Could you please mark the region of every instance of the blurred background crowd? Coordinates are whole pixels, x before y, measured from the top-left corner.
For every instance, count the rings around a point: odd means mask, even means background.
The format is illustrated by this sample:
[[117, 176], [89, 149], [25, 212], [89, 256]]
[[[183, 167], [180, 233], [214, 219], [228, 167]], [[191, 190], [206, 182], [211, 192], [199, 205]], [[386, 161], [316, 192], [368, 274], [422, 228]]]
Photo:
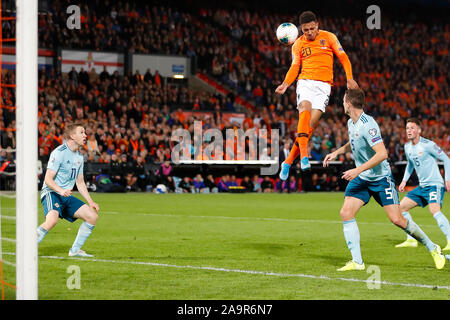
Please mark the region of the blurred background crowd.
[[[88, 140], [83, 152], [86, 162], [108, 164], [108, 172], [102, 172], [121, 190], [147, 191], [162, 183], [175, 192], [227, 192], [241, 190], [256, 192], [297, 192], [303, 190], [330, 191], [346, 188], [336, 174], [313, 172], [307, 179], [293, 166], [291, 180], [281, 183], [276, 176], [266, 177], [244, 173], [237, 176], [211, 172], [179, 177], [173, 174], [174, 167], [171, 161], [171, 134], [177, 127], [193, 131], [194, 120], [202, 121], [203, 129], [216, 128], [223, 130], [231, 128], [280, 129], [279, 162], [283, 161], [291, 147], [296, 133], [298, 116], [295, 104], [295, 83], [282, 97], [274, 93], [276, 86], [282, 82], [291, 62], [290, 47], [284, 47], [277, 42], [274, 31], [281, 22], [291, 21], [297, 25], [299, 12], [279, 12], [269, 9], [235, 8], [227, 3], [190, 6], [153, 5], [143, 1], [81, 1], [82, 29], [76, 32], [66, 29], [67, 14], [64, 9], [71, 1], [53, 0], [47, 13], [39, 15], [39, 47], [54, 50], [59, 48], [151, 54], [182, 55], [195, 59], [198, 72], [227, 89], [228, 95], [191, 88], [187, 82], [168, 81], [155, 70], [128, 70], [124, 75], [104, 69], [101, 73], [85, 70], [62, 73], [58, 68], [40, 69], [39, 76], [39, 158], [46, 165], [51, 151], [62, 142], [62, 134], [65, 122], [80, 121], [86, 124]], [[336, 34], [352, 63], [354, 77], [366, 94], [366, 113], [374, 116], [379, 123], [392, 165], [405, 160], [403, 145], [406, 141], [405, 118], [416, 117], [423, 121], [423, 136], [433, 140], [448, 153], [450, 149], [449, 62], [448, 48], [450, 29], [445, 18], [407, 17], [403, 20], [383, 15], [382, 30], [367, 30], [364, 19], [357, 19], [351, 14], [324, 13], [317, 11], [320, 27]], [[335, 58], [333, 89], [328, 108], [319, 125], [315, 128], [310, 144], [311, 160], [321, 161], [324, 156], [347, 142], [346, 117], [342, 104], [346, 81], [343, 69]], [[1, 116], [1, 162], [13, 161], [14, 153], [5, 151], [15, 149], [14, 89], [4, 89], [2, 93], [3, 104]], [[240, 124], [223, 122], [222, 115], [228, 112], [244, 112], [246, 119]], [[14, 23], [6, 22], [2, 25], [3, 37], [15, 37]], [[15, 83], [14, 71], [2, 70], [2, 83]], [[354, 164], [349, 153], [338, 160], [343, 161], [340, 171]], [[210, 115], [186, 117], [183, 111], [208, 111]], [[248, 102], [253, 107], [245, 108], [236, 103], [236, 96]], [[146, 164], [153, 164], [151, 171]]]

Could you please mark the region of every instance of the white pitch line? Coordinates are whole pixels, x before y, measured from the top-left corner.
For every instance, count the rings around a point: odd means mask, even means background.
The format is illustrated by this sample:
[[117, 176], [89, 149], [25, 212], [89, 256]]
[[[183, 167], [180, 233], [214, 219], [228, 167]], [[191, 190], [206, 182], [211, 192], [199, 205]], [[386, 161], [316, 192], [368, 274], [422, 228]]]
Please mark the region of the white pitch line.
[[[268, 271], [243, 270], [239, 269], [231, 269], [214, 267], [204, 266], [176, 265], [150, 262], [130, 261], [124, 261], [100, 259], [86, 258], [50, 256], [39, 256], [39, 258], [47, 259], [66, 260], [76, 260], [90, 262], [97, 262], [121, 264], [127, 264], [138, 265], [184, 269], [202, 270], [235, 273], [283, 277], [289, 277], [306, 278], [333, 281], [338, 281], [355, 282], [385, 285], [396, 286], [411, 287], [435, 289], [439, 289], [450, 290], [450, 286], [431, 285], [427, 284], [405, 283], [400, 283], [384, 281], [366, 280], [351, 278], [335, 278], [323, 275], [293, 274], [272, 272]], [[16, 254], [12, 252], [5, 252], [2, 254], [14, 256]]]
[[14, 216], [8, 216], [2, 215], [1, 218], [7, 220], [16, 220], [16, 217]]
[[17, 241], [14, 239], [9, 238], [1, 237], [0, 240], [4, 240], [3, 241], [15, 243]]
[[102, 259], [78, 258], [72, 257], [70, 258], [54, 256], [40, 256], [40, 258], [48, 259], [69, 260], [75, 260], [91, 262], [98, 262], [122, 264], [142, 265], [158, 267], [163, 267], [183, 269], [203, 270], [233, 273], [237, 273], [259, 275], [281, 277], [291, 277], [315, 279], [321, 280], [336, 281], [357, 282], [375, 285], [376, 284], [393, 286], [414, 287], [420, 288], [439, 289], [450, 290], [450, 286], [430, 285], [426, 284], [404, 283], [399, 283], [384, 281], [379, 281], [365, 280], [350, 278], [334, 278], [324, 275], [316, 276], [318, 275], [298, 274], [289, 274], [266, 271], [243, 270], [239, 269], [232, 269], [203, 266], [179, 265], [175, 265], [149, 262], [127, 261], [108, 260]]
[[16, 267], [16, 263], [15, 265], [14, 263], [3, 260], [0, 259], [1, 263], [5, 265], [10, 265], [8, 266]]
[[0, 193], [1, 198], [2, 197], [11, 198], [16, 198], [16, 195], [14, 194], [10, 194]]

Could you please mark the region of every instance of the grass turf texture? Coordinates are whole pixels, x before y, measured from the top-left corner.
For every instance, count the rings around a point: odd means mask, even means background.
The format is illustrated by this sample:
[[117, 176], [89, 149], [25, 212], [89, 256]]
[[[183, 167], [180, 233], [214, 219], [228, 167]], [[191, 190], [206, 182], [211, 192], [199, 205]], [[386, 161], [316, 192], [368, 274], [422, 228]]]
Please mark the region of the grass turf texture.
[[[211, 194], [207, 195], [177, 194], [160, 195], [139, 193], [119, 194], [93, 194], [92, 198], [101, 206], [100, 217], [96, 227], [83, 248], [101, 262], [70, 258], [66, 255], [76, 236], [81, 220], [72, 224], [62, 219], [39, 245], [39, 299], [215, 299], [219, 300], [242, 299], [450, 299], [450, 290], [443, 288], [402, 286], [397, 283], [450, 287], [450, 262], [441, 270], [436, 270], [430, 254], [424, 247], [398, 249], [393, 246], [405, 240], [405, 233], [390, 223], [384, 211], [373, 199], [357, 215], [363, 258], [367, 267], [374, 265], [379, 267], [381, 280], [391, 284], [381, 284], [379, 289], [370, 289], [364, 281], [375, 275], [366, 271], [337, 272], [351, 257], [344, 240], [339, 212], [343, 202], [343, 193], [273, 194]], [[445, 238], [427, 209], [417, 208], [411, 211], [413, 218], [435, 243], [445, 246]], [[67, 281], [72, 274], [66, 271], [71, 265], [79, 266], [81, 274], [81, 289], [68, 290]], [[277, 273], [272, 275], [170, 267], [173, 266], [193, 266]], [[15, 238], [15, 220], [3, 219], [2, 237]], [[14, 215], [15, 199], [1, 197], [2, 215]], [[5, 281], [15, 284], [15, 270], [10, 266], [4, 266]], [[3, 241], [3, 252], [15, 252], [15, 244]], [[6, 288], [6, 299], [15, 299], [15, 294], [12, 289]], [[446, 193], [443, 212], [448, 216], [449, 197]], [[43, 223], [42, 207], [39, 203], [39, 223]], [[14, 256], [5, 255], [4, 260], [14, 261]], [[360, 283], [341, 279], [361, 279]], [[141, 262], [166, 265], [135, 264]]]

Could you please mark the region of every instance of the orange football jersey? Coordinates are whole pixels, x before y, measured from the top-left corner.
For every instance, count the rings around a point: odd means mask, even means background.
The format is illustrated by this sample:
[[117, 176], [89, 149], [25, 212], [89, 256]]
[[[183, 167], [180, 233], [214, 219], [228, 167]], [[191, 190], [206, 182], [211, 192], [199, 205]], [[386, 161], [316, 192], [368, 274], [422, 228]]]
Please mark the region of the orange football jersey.
[[[337, 38], [333, 33], [324, 30], [320, 30], [314, 41], [309, 41], [304, 34], [296, 40], [292, 46], [292, 64], [287, 74], [284, 82], [291, 84], [295, 79], [308, 79], [326, 82], [332, 85], [333, 79], [333, 53], [338, 57], [342, 64], [346, 73], [347, 79], [353, 79], [350, 61], [347, 56]], [[301, 66], [301, 72], [298, 76], [298, 74]]]

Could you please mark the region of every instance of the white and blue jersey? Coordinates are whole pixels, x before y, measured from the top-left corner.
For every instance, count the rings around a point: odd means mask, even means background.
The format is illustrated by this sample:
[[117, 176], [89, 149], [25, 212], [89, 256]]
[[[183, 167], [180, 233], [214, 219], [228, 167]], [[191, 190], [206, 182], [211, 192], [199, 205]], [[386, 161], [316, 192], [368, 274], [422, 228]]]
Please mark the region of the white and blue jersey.
[[419, 142], [415, 145], [411, 142], [405, 143], [405, 152], [407, 160], [407, 164], [404, 175], [403, 180], [407, 182], [414, 170], [415, 170], [419, 180], [419, 184], [421, 187], [432, 186], [437, 186], [444, 187], [444, 181], [440, 173], [437, 160], [443, 160], [445, 172], [445, 180], [450, 181], [450, 160], [443, 150], [432, 141], [424, 138], [420, 137]]
[[[354, 156], [355, 164], [357, 167], [365, 163], [374, 156], [376, 152], [373, 150], [373, 146], [383, 141], [382, 139], [380, 130], [378, 125], [372, 117], [363, 112], [355, 124], [352, 119], [348, 119], [348, 129], [350, 145]], [[363, 172], [359, 176], [360, 178], [368, 181], [376, 181], [381, 179], [384, 177], [390, 177], [392, 176], [390, 167], [388, 161], [386, 159], [376, 166]]]
[[[357, 198], [363, 201], [365, 206], [372, 196], [383, 207], [388, 205], [399, 204], [398, 192], [393, 179], [389, 163], [384, 159], [381, 163], [370, 169], [363, 172], [357, 177], [349, 182], [345, 191], [345, 196]], [[356, 123], [349, 119], [348, 126], [349, 140], [354, 157], [356, 166], [360, 166], [370, 160], [376, 153], [372, 147], [383, 141], [381, 135], [379, 127], [373, 118], [363, 112]]]
[[[71, 151], [65, 142], [51, 152], [47, 168], [52, 170], [56, 172], [54, 179], [57, 185], [66, 190], [71, 190], [74, 186], [76, 182], [76, 179], [79, 174], [83, 174], [84, 165], [84, 161], [83, 157], [80, 152], [76, 151], [76, 152]], [[49, 187], [44, 183], [41, 192], [41, 199], [50, 192], [56, 192]]]
[[404, 175], [403, 180], [407, 182], [414, 170], [415, 170], [419, 180], [419, 186], [407, 193], [406, 197], [410, 198], [423, 208], [430, 203], [439, 203], [442, 208], [445, 190], [444, 185], [444, 181], [440, 173], [437, 161], [438, 159], [444, 162], [445, 176], [446, 181], [450, 180], [450, 160], [440, 147], [436, 145], [433, 141], [420, 137], [419, 142], [415, 145], [411, 142], [405, 143], [405, 152], [407, 160], [407, 164]]
[[[64, 143], [52, 151], [47, 167], [49, 169], [56, 172], [54, 179], [57, 185], [64, 189], [70, 190], [75, 186], [77, 175], [83, 174], [84, 162], [83, 157], [79, 151], [74, 152]], [[73, 222], [76, 220], [74, 215], [80, 207], [84, 205], [84, 202], [73, 196], [63, 197], [49, 187], [44, 183], [41, 192], [41, 200], [44, 210], [44, 216], [46, 216], [49, 212], [54, 210], [58, 212], [60, 218]]]

